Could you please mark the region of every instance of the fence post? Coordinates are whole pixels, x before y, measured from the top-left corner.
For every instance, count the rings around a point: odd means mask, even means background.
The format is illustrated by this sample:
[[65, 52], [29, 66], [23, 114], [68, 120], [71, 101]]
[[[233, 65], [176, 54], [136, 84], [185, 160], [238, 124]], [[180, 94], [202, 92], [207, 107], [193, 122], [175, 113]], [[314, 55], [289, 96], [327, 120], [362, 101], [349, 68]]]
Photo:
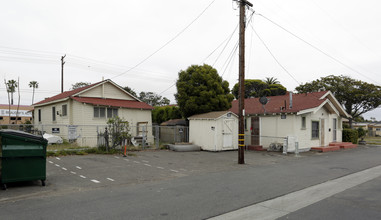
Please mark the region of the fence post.
[[287, 155], [288, 145], [288, 137], [284, 138], [283, 150], [283, 154], [286, 155]]
[[142, 129], [143, 133], [142, 131], [142, 149], [144, 150], [145, 149], [146, 139], [146, 132], [145, 134], [146, 130], [146, 126], [143, 126]]
[[299, 157], [299, 143], [297, 140], [295, 143], [295, 157]]
[[155, 137], [156, 143], [155, 141], [156, 147], [156, 149], [159, 149], [159, 140], [160, 142], [159, 133], [159, 128], [160, 130], [159, 125], [155, 125]]
[[173, 129], [174, 145], [176, 142], [176, 133], [177, 125], [175, 125]]

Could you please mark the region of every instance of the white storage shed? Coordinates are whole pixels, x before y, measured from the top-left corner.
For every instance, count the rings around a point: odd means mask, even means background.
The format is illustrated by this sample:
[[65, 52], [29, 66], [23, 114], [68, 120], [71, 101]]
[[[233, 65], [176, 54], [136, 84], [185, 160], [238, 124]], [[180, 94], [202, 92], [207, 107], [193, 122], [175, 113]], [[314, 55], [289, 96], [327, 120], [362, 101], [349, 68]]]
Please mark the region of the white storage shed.
[[211, 151], [220, 151], [238, 149], [238, 116], [230, 111], [215, 111], [217, 112], [212, 112], [196, 115], [189, 117], [189, 142], [190, 142], [201, 147], [202, 150]]

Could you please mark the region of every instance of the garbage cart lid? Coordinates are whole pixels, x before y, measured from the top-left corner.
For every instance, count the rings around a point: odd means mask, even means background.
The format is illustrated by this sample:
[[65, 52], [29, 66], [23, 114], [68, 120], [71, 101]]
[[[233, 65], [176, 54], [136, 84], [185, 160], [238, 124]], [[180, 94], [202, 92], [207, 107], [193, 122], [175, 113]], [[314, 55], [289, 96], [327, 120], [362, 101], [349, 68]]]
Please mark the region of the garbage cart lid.
[[9, 129], [4, 129], [0, 130], [0, 136], [6, 135], [20, 137], [31, 139], [39, 141], [46, 141], [42, 136], [36, 135], [31, 134], [26, 132], [20, 131]]

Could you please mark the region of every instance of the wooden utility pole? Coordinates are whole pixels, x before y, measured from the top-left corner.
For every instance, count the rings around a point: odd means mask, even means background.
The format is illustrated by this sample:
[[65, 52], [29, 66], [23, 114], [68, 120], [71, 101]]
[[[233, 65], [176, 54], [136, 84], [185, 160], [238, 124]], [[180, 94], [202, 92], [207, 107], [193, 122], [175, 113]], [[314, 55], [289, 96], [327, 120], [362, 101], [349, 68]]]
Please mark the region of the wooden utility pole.
[[65, 55], [61, 57], [61, 93], [63, 93], [64, 89], [64, 65], [65, 63], [64, 58], [66, 57], [66, 53]]
[[239, 123], [238, 146], [238, 164], [245, 164], [244, 155], [245, 140], [244, 119], [244, 106], [245, 90], [244, 86], [245, 76], [245, 25], [246, 27], [245, 20], [245, 14], [247, 5], [251, 7], [254, 5], [246, 0], [239, 0], [240, 10], [240, 14], [239, 23], [240, 27], [239, 32]]

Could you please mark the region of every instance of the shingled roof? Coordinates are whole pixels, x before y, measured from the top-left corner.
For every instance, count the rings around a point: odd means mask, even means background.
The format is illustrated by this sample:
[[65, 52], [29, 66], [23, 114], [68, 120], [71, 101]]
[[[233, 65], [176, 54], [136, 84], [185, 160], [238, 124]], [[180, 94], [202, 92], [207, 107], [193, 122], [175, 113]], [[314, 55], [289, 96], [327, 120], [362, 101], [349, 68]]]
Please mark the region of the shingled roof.
[[[278, 114], [287, 113], [300, 113], [306, 110], [319, 108], [326, 105], [333, 111], [337, 110], [339, 114], [345, 117], [350, 117], [334, 97], [330, 91], [321, 91], [323, 92], [304, 93], [296, 94], [292, 94], [292, 106], [290, 109], [290, 94], [279, 96], [274, 96], [268, 97], [268, 103], [264, 106], [259, 102], [259, 98], [249, 98], [245, 99], [245, 114], [248, 115]], [[234, 100], [232, 103], [232, 107], [230, 110], [238, 115], [238, 100]]]
[[114, 85], [120, 89], [122, 89], [110, 80], [105, 80], [86, 86], [73, 90], [64, 92], [36, 103], [32, 106], [39, 106], [56, 102], [63, 101], [67, 99], [72, 99], [79, 102], [84, 103], [90, 104], [98, 106], [106, 106], [117, 107], [137, 109], [145, 109], [152, 110], [153, 107], [144, 102], [140, 101], [129, 93], [123, 90], [124, 92], [128, 94], [136, 100], [129, 100], [115, 99], [96, 97], [80, 97], [79, 95], [83, 92], [94, 88], [104, 83], [108, 82]]

